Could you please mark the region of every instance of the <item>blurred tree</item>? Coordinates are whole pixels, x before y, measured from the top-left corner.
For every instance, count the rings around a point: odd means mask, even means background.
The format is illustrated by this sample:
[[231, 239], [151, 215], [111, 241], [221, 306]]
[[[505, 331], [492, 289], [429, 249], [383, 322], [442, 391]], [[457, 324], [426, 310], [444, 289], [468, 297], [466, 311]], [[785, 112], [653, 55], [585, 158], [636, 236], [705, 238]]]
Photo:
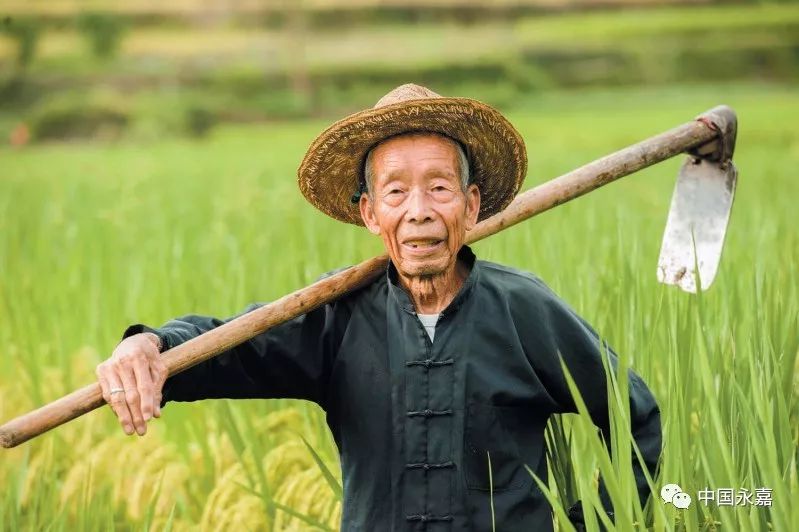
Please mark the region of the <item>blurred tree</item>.
[[119, 16], [111, 13], [89, 12], [84, 12], [79, 15], [77, 19], [77, 26], [87, 39], [91, 50], [94, 56], [101, 59], [107, 59], [113, 57], [118, 50], [126, 28], [124, 20]]
[[199, 105], [189, 105], [185, 112], [185, 128], [187, 133], [191, 136], [197, 138], [201, 138], [206, 136], [217, 122], [217, 116], [209, 109]]
[[84, 98], [78, 97], [69, 97], [49, 101], [39, 106], [30, 117], [30, 138], [35, 141], [50, 140], [91, 139], [115, 139], [120, 137], [130, 122], [129, 112], [121, 106], [100, 101], [88, 101]]
[[312, 89], [306, 56], [306, 45], [308, 37], [308, 12], [304, 0], [281, 0], [285, 20], [284, 31], [287, 36], [285, 43], [287, 49], [288, 63], [288, 77], [293, 94], [301, 101], [301, 105], [309, 106], [312, 99]]
[[7, 35], [15, 41], [17, 45], [16, 64], [19, 69], [25, 69], [33, 61], [36, 51], [41, 31], [41, 25], [38, 20], [31, 18], [15, 18], [7, 17], [3, 20], [2, 27], [2, 33]]

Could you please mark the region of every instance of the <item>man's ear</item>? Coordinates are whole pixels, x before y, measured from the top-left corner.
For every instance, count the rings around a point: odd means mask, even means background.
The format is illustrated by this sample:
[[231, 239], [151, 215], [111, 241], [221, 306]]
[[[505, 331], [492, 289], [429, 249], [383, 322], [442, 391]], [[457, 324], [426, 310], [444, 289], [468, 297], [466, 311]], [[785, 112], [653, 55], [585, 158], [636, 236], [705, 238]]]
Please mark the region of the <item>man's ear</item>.
[[466, 230], [469, 231], [476, 225], [480, 210], [480, 191], [476, 184], [471, 184], [467, 189], [465, 196], [466, 196]]
[[380, 235], [380, 227], [376, 219], [373, 208], [370, 196], [366, 193], [363, 193], [360, 197], [359, 202], [359, 206], [361, 217], [365, 225], [370, 232], [376, 235]]

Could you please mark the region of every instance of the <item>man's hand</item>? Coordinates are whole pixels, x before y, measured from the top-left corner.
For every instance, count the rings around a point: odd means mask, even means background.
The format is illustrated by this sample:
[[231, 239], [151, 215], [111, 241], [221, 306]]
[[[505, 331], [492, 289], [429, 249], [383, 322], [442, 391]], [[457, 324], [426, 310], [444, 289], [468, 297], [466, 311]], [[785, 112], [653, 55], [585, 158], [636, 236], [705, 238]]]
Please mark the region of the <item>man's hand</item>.
[[126, 434], [132, 435], [135, 430], [140, 435], [146, 434], [146, 423], [153, 417], [160, 417], [160, 406], [163, 385], [168, 375], [166, 366], [160, 357], [160, 339], [152, 333], [142, 333], [130, 336], [118, 344], [109, 359], [97, 366], [96, 371], [105, 401], [110, 405], [118, 418]]

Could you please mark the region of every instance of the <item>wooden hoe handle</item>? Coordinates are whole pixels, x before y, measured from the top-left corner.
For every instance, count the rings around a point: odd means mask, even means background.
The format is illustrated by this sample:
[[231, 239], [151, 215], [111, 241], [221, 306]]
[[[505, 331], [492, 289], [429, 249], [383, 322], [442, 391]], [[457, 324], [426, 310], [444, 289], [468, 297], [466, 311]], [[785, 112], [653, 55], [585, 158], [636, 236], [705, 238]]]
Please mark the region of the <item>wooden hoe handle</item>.
[[[472, 243], [487, 237], [540, 213], [585, 194], [608, 183], [716, 139], [719, 132], [701, 117], [692, 121], [606, 156], [518, 195], [510, 205], [501, 212], [483, 221], [467, 234], [467, 242]], [[368, 284], [384, 271], [388, 261], [387, 255], [369, 259], [243, 315], [163, 353], [171, 376], [225, 351], [275, 326], [337, 299], [346, 293]], [[0, 426], [0, 446], [10, 448], [104, 405], [100, 385], [93, 383]], [[707, 113], [732, 113], [728, 107], [717, 107]]]

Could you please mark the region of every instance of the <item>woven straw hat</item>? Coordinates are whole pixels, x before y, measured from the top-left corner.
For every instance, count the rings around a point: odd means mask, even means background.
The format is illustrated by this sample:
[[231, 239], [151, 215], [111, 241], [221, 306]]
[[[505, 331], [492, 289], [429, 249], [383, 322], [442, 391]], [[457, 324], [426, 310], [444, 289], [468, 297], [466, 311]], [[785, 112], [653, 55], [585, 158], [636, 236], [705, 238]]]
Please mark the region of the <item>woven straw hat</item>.
[[353, 196], [360, 190], [366, 156], [369, 150], [381, 141], [391, 136], [414, 131], [429, 131], [445, 135], [461, 143], [469, 160], [472, 182], [478, 186], [481, 194], [481, 207], [478, 220], [482, 220], [504, 209], [516, 195], [526, 175], [527, 160], [524, 142], [517, 130], [495, 109], [479, 101], [466, 98], [443, 97], [424, 87], [412, 84], [406, 84], [396, 88], [381, 98], [373, 108], [355, 113], [333, 124], [319, 135], [310, 146], [298, 170], [298, 183], [303, 194], [309, 202], [333, 218], [352, 224], [363, 225], [357, 202], [353, 202]]

